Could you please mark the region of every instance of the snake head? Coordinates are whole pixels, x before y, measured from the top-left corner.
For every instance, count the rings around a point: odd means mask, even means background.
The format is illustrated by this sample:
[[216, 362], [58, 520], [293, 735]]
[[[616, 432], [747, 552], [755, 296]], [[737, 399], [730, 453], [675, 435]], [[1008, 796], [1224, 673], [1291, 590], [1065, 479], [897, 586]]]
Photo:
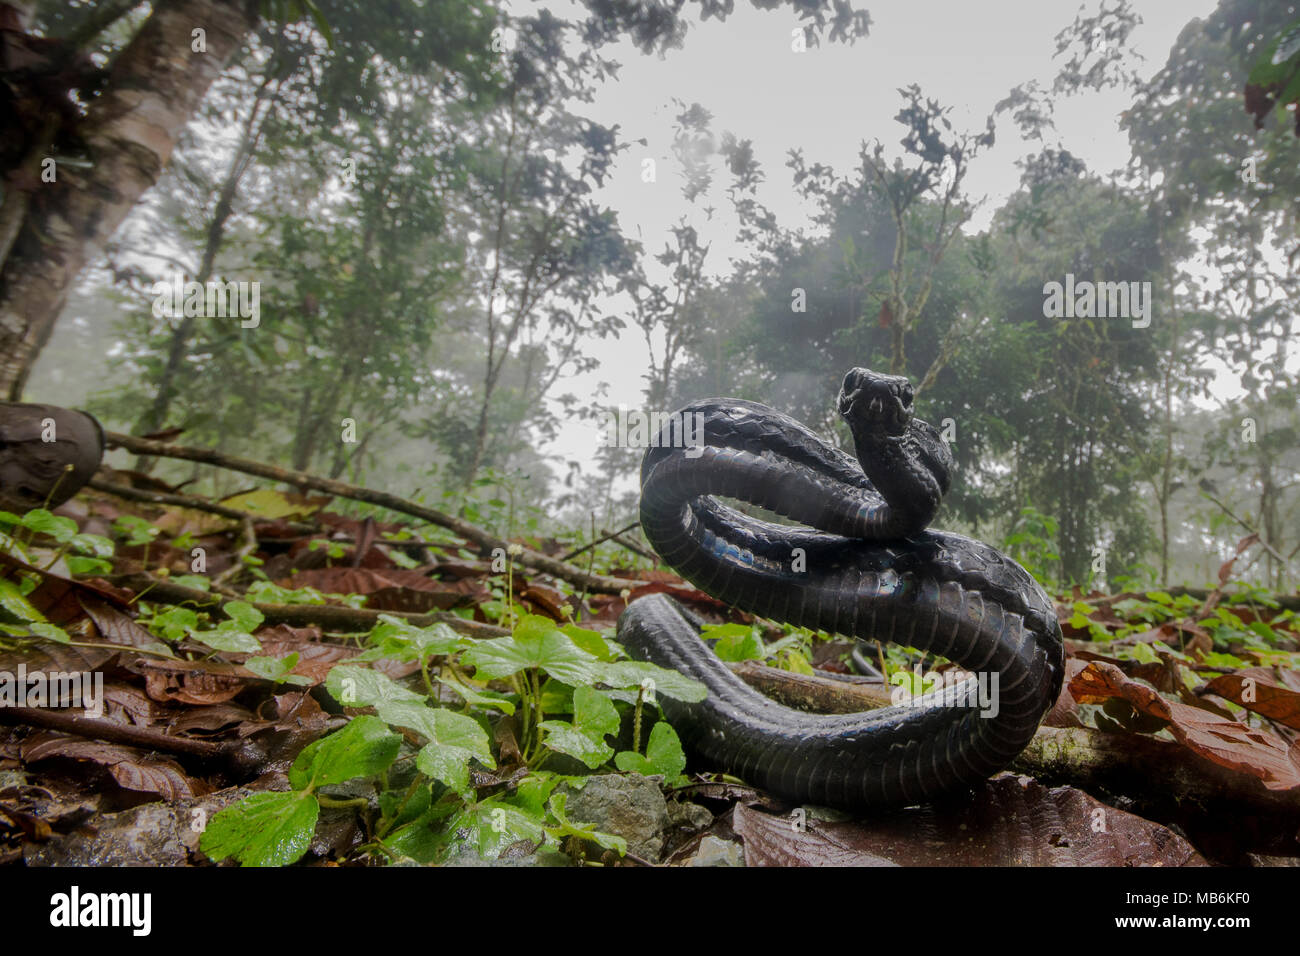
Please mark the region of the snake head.
[[853, 368], [846, 374], [838, 400], [838, 410], [855, 434], [882, 433], [897, 437], [906, 431], [913, 418], [913, 389], [907, 378], [878, 373], [865, 368]]

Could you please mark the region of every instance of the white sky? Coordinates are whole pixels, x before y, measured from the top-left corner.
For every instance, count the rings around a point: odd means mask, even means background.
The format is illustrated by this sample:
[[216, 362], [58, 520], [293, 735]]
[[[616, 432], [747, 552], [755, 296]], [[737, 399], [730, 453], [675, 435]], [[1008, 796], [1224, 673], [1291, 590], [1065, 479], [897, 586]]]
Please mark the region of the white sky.
[[[892, 158], [905, 128], [892, 119], [903, 102], [896, 89], [916, 82], [925, 95], [953, 108], [951, 117], [957, 129], [982, 130], [985, 118], [1012, 87], [1034, 78], [1048, 88], [1061, 63], [1052, 59], [1055, 34], [1070, 25], [1083, 7], [1075, 0], [930, 0], [856, 0], [855, 6], [868, 8], [873, 22], [869, 36], [853, 45], [825, 43], [800, 54], [791, 51], [791, 32], [799, 24], [793, 10], [759, 11], [741, 0], [726, 22], [693, 23], [683, 47], [662, 57], [642, 55], [629, 41], [605, 48], [601, 53], [624, 65], [617, 80], [603, 85], [593, 104], [578, 104], [574, 111], [608, 125], [619, 124], [622, 141], [635, 144], [621, 158], [597, 199], [617, 211], [624, 231], [658, 253], [669, 239], [669, 227], [685, 214], [712, 246], [707, 269], [714, 275], [729, 272], [728, 258], [740, 255], [725, 195], [726, 174], [718, 172], [711, 194], [693, 207], [683, 199], [671, 154], [675, 100], [698, 102], [713, 114], [712, 131], [719, 140], [724, 130], [751, 141], [767, 179], [758, 194], [784, 227], [806, 226], [808, 217], [796, 199], [785, 163], [788, 149], [802, 148], [806, 161], [826, 163], [842, 174], [854, 167], [860, 142], [879, 138]], [[1058, 102], [1055, 116], [1060, 143], [1101, 174], [1125, 166], [1130, 151], [1117, 119], [1130, 100], [1122, 91], [1109, 91]], [[598, 383], [607, 383], [609, 403], [639, 407], [647, 353], [638, 328], [630, 327], [619, 340], [596, 341], [591, 350], [602, 362], [596, 372], [558, 384], [557, 390], [593, 396]], [[1004, 117], [997, 127], [998, 142], [972, 164], [966, 185], [971, 196], [987, 198], [969, 227], [980, 230], [1020, 181], [1015, 161], [1042, 146], [1021, 140], [1014, 125]], [[1143, 22], [1130, 38], [1145, 77], [1162, 67], [1179, 32], [1190, 19], [1212, 12], [1217, 0], [1134, 0]], [[587, 461], [602, 439], [596, 425], [572, 421], [547, 450], [559, 460]], [[640, 165], [647, 156], [657, 159], [658, 182], [642, 183]], [[552, 4], [557, 15], [579, 17], [581, 9]], [[705, 222], [702, 207], [717, 207], [713, 222]]]

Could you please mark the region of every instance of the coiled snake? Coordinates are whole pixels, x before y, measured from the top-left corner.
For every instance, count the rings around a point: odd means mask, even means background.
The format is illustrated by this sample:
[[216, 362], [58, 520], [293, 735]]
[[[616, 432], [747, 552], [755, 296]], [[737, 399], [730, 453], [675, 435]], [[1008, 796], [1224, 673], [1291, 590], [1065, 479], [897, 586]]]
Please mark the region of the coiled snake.
[[[863, 639], [887, 640], [945, 656], [975, 675], [996, 675], [996, 707], [983, 706], [976, 697], [932, 692], [915, 702], [847, 716], [811, 714], [781, 706], [743, 683], [701, 642], [697, 622], [671, 599], [659, 593], [634, 600], [619, 620], [619, 638], [632, 656], [682, 671], [707, 685], [709, 694], [700, 704], [662, 699], [661, 706], [687, 748], [706, 763], [789, 800], [850, 809], [912, 805], [985, 778], [1003, 768], [1022, 751], [1060, 692], [1063, 674], [1063, 644], [1052, 601], [1023, 567], [990, 546], [958, 534], [925, 530], [949, 485], [952, 457], [934, 427], [913, 417], [911, 386], [906, 379], [854, 368], [845, 377], [838, 408], [854, 435], [856, 461], [791, 418], [752, 401], [712, 399], [692, 403], [672, 417], [644, 456], [641, 472], [640, 524], [650, 544], [669, 566], [702, 590], [738, 608], [779, 621]], [[803, 528], [762, 521], [719, 503], [716, 495], [746, 501], [808, 526]]]

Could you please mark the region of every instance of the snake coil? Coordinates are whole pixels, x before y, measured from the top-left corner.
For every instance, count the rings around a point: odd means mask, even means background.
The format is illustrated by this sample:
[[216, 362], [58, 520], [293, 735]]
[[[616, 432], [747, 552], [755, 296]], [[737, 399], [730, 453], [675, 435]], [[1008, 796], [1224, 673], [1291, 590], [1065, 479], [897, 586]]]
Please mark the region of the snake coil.
[[[854, 368], [845, 377], [838, 408], [853, 433], [857, 461], [789, 417], [754, 402], [717, 398], [691, 403], [671, 418], [644, 456], [641, 472], [640, 524], [653, 549], [682, 577], [722, 601], [760, 616], [856, 638], [893, 641], [950, 658], [994, 689], [993, 705], [975, 693], [976, 677], [962, 688], [931, 692], [912, 702], [859, 714], [813, 715], [781, 706], [743, 683], [702, 643], [697, 622], [669, 597], [656, 594], [633, 601], [619, 620], [619, 637], [632, 656], [681, 671], [707, 685], [708, 697], [698, 704], [662, 699], [662, 708], [689, 750], [708, 763], [786, 799], [852, 810], [913, 805], [978, 781], [1002, 769], [1024, 749], [1060, 692], [1063, 674], [1063, 644], [1052, 601], [1023, 567], [989, 546], [958, 534], [925, 530], [949, 486], [952, 458], [933, 426], [912, 417], [912, 388], [905, 379]], [[718, 502], [718, 496], [745, 501], [807, 526], [797, 527], [762, 521]]]

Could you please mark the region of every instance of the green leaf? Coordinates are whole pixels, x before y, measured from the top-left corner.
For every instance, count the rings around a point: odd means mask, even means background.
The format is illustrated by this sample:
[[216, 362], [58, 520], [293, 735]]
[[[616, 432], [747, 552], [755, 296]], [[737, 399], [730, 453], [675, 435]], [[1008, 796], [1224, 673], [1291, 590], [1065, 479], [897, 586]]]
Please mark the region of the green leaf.
[[75, 555], [65, 555], [65, 561], [70, 573], [74, 575], [101, 574], [110, 573], [113, 569], [111, 562], [99, 558], [87, 557]]
[[184, 607], [176, 607], [154, 614], [149, 623], [151, 629], [167, 640], [176, 641], [197, 629], [198, 623], [198, 616], [194, 610]]
[[389, 822], [390, 827], [394, 828], [416, 820], [428, 811], [432, 802], [432, 787], [428, 781], [422, 781], [408, 797], [406, 789], [386, 790], [379, 794], [379, 804], [381, 813]]
[[354, 718], [342, 729], [307, 746], [298, 756], [289, 770], [289, 781], [296, 789], [314, 788], [340, 783], [356, 778], [376, 775], [387, 769], [396, 757], [401, 741], [400, 735], [392, 733], [382, 719], [367, 715]]
[[432, 824], [455, 812], [458, 805], [434, 804], [416, 819], [395, 828], [383, 841], [384, 846], [397, 855], [409, 857], [423, 864], [433, 863], [449, 843], [449, 835], [440, 828], [435, 829]]
[[312, 794], [299, 791], [256, 793], [214, 815], [208, 823], [200, 839], [200, 849], [215, 862], [233, 856], [245, 866], [285, 866], [298, 860], [309, 847], [319, 813], [319, 804]]
[[442, 709], [430, 710], [435, 716], [428, 732], [423, 731], [431, 740], [417, 753], [416, 766], [424, 774], [443, 783], [462, 795], [469, 795], [469, 760], [474, 759], [493, 769], [496, 765], [490, 753], [487, 735], [476, 721], [466, 716]]
[[70, 543], [71, 548], [81, 554], [99, 558], [111, 558], [115, 552], [114, 543], [109, 539], [98, 535], [87, 533], [81, 533], [74, 536]]
[[296, 651], [284, 657], [258, 656], [248, 658], [243, 665], [258, 676], [276, 683], [286, 683], [298, 686], [309, 685], [313, 682], [307, 677], [290, 673], [299, 661], [299, 655]]
[[620, 688], [638, 688], [647, 680], [653, 681], [653, 693], [688, 702], [699, 702], [707, 697], [707, 688], [704, 684], [670, 669], [663, 668], [648, 662], [634, 661], [619, 661], [601, 665], [597, 679], [610, 686]]
[[78, 533], [76, 522], [69, 518], [55, 515], [47, 509], [39, 508], [25, 513], [20, 520], [20, 524], [31, 531], [46, 534], [55, 539], [58, 543], [63, 544], [71, 541]]
[[662, 774], [668, 781], [677, 778], [685, 769], [686, 759], [678, 735], [668, 723], [661, 721], [656, 723], [651, 733], [644, 756], [631, 751], [620, 752], [614, 762], [620, 771], [638, 773], [646, 776]]
[[605, 741], [605, 735], [618, 733], [620, 723], [618, 713], [611, 701], [598, 691], [586, 686], [577, 686], [573, 695], [573, 722], [551, 720], [540, 723], [541, 729], [546, 732], [545, 745], [554, 750], [575, 757], [593, 770], [613, 756], [614, 751]]
[[490, 859], [498, 857], [505, 848], [522, 840], [537, 843], [545, 841], [544, 815], [506, 803], [498, 798], [490, 798], [470, 808], [463, 814], [452, 821], [450, 827], [454, 829], [469, 828], [475, 840], [480, 856]]
[[458, 680], [453, 677], [441, 676], [437, 678], [439, 682], [451, 688], [464, 699], [467, 704], [472, 706], [493, 708], [501, 710], [505, 715], [513, 715], [515, 711], [515, 704], [507, 696], [494, 691], [477, 689]]
[[182, 586], [204, 591], [210, 591], [211, 583], [209, 579], [202, 575], [180, 575], [172, 578], [173, 583]]
[[347, 665], [338, 665], [331, 669], [326, 680], [326, 687], [330, 694], [344, 706], [351, 707], [379, 706], [386, 703], [397, 701], [424, 702], [424, 696], [401, 686], [386, 676], [372, 669]]
[[462, 655], [462, 660], [476, 668], [476, 676], [490, 679], [507, 677], [526, 669], [539, 668], [549, 675], [570, 685], [589, 684], [596, 680], [598, 662], [593, 655], [579, 648], [548, 619], [527, 614], [516, 627], [512, 636], [480, 641]]
[[755, 634], [752, 627], [734, 624], [706, 626], [700, 635], [705, 639], [718, 639], [713, 650], [720, 660], [727, 661], [762, 660], [766, 655], [762, 640]]
[[263, 649], [259, 641], [251, 634], [224, 623], [220, 628], [204, 631], [191, 631], [191, 636], [207, 646], [222, 652], [256, 654], [260, 653]]
[[1154, 649], [1144, 642], [1136, 642], [1131, 649], [1132, 658], [1140, 662], [1147, 663], [1157, 663], [1159, 658]]
[[46, 622], [36, 622], [29, 625], [29, 630], [35, 635], [60, 643], [67, 644], [71, 642], [70, 636], [61, 628], [53, 624]]
[[385, 656], [406, 660], [422, 660], [433, 655], [442, 655], [454, 653], [473, 644], [473, 640], [459, 634], [448, 625], [440, 622], [425, 628], [416, 627], [399, 618], [381, 614], [378, 622], [368, 635], [370, 643], [382, 648]]
[[19, 622], [44, 622], [45, 618], [25, 597], [20, 587], [15, 581], [5, 578], [0, 578], [0, 611], [6, 612]]
[[251, 633], [264, 621], [264, 614], [247, 602], [235, 600], [227, 602], [222, 609], [240, 630]]
[[583, 628], [573, 624], [567, 624], [560, 628], [561, 632], [570, 638], [577, 647], [591, 654], [601, 661], [611, 661], [615, 658], [613, 651], [609, 644], [599, 632]]
[[803, 652], [796, 650], [790, 650], [784, 659], [785, 669], [793, 673], [802, 674], [808, 676], [814, 676], [815, 672], [809, 660]]

